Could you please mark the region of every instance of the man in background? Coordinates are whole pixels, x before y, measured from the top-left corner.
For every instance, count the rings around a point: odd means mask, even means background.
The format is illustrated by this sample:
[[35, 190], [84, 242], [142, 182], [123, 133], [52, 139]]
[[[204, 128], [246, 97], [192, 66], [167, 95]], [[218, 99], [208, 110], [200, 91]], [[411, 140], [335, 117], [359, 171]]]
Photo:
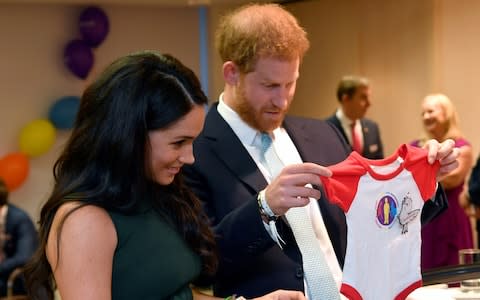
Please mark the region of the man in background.
[[368, 79], [363, 77], [355, 76], [344, 76], [339, 82], [337, 90], [337, 99], [340, 105], [335, 114], [329, 117], [327, 121], [334, 125], [341, 133], [343, 137], [350, 145], [353, 151], [360, 153], [363, 156], [370, 159], [380, 159], [384, 157], [383, 148], [379, 128], [376, 122], [375, 122], [364, 117], [371, 104], [371, 93]]
[[[38, 243], [38, 239], [37, 232], [33, 223], [28, 214], [23, 210], [12, 204], [8, 203], [9, 192], [5, 183], [0, 177], [0, 296], [6, 296], [7, 292], [7, 282], [10, 275], [16, 268], [23, 267], [36, 250]], [[14, 281], [13, 290], [14, 294], [25, 294], [23, 275], [20, 275], [18, 279]]]

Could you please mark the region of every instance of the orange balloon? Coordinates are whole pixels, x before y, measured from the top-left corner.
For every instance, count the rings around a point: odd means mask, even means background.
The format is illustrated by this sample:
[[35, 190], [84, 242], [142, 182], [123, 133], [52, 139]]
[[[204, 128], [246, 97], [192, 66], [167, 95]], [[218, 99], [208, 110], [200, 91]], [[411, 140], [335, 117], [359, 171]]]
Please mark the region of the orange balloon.
[[4, 180], [9, 192], [19, 187], [24, 181], [27, 177], [29, 172], [29, 162], [28, 158], [25, 154], [21, 153], [11, 153], [1, 159], [0, 160], [0, 177]]

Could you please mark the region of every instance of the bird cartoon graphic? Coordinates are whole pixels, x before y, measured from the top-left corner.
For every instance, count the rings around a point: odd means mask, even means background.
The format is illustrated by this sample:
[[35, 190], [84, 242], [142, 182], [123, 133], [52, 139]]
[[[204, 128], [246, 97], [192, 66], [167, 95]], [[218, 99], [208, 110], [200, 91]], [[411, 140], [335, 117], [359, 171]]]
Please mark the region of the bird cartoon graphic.
[[402, 227], [402, 234], [406, 234], [408, 231], [408, 223], [415, 219], [419, 213], [421, 209], [416, 209], [412, 210], [412, 200], [408, 193], [402, 200], [400, 213], [398, 214], [398, 218], [399, 222]]

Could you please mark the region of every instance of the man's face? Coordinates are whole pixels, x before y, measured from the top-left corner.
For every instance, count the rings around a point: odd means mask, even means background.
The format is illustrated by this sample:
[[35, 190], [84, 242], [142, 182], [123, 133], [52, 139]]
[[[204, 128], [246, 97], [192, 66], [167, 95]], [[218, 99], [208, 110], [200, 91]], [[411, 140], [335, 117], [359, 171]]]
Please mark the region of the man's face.
[[371, 104], [370, 99], [370, 87], [358, 87], [352, 96], [344, 95], [342, 101], [342, 108], [346, 116], [352, 120], [355, 120], [363, 118]]
[[299, 76], [299, 59], [291, 61], [281, 60], [273, 58], [260, 58], [256, 65], [254, 71], [244, 74], [240, 74], [234, 95], [233, 108], [247, 124], [260, 131], [268, 132], [273, 130], [281, 125], [292, 101], [295, 92], [296, 82]]

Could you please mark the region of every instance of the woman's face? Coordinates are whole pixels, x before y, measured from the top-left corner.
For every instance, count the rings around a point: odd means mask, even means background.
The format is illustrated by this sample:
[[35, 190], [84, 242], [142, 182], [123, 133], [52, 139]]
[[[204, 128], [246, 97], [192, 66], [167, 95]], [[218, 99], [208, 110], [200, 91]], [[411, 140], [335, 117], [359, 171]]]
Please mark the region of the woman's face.
[[434, 136], [437, 134], [441, 134], [444, 130], [446, 122], [446, 118], [444, 110], [440, 103], [434, 99], [427, 99], [423, 102], [422, 109], [422, 118], [425, 130], [429, 132]]
[[152, 173], [156, 182], [162, 185], [167, 185], [171, 183], [176, 175], [184, 164], [192, 164], [194, 161], [192, 146], [193, 141], [202, 130], [205, 116], [205, 112], [202, 106], [196, 105], [188, 114], [166, 129], [153, 130], [149, 132], [149, 137], [151, 148], [150, 160]]

